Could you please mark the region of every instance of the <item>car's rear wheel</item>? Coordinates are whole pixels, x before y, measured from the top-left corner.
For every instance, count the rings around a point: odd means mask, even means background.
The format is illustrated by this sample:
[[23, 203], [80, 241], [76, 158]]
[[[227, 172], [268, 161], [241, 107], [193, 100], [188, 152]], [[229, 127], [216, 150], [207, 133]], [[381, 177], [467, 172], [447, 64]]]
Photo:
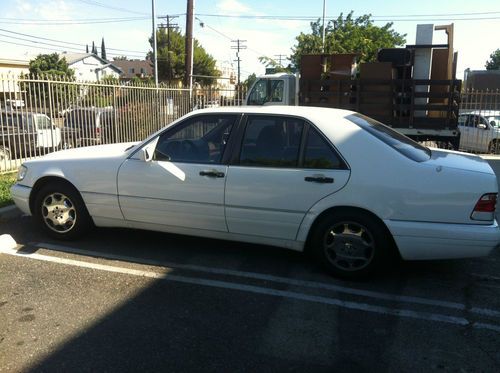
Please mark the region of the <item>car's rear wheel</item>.
[[310, 244], [314, 255], [333, 275], [344, 278], [358, 278], [365, 277], [381, 267], [391, 259], [391, 241], [382, 224], [368, 214], [356, 211], [337, 211], [324, 216], [313, 228]]
[[34, 211], [34, 216], [38, 225], [44, 232], [53, 237], [59, 239], [68, 240], [78, 238], [88, 230], [91, 224], [91, 219], [80, 195], [72, 186], [62, 182], [54, 182], [46, 185], [40, 189], [35, 198]]

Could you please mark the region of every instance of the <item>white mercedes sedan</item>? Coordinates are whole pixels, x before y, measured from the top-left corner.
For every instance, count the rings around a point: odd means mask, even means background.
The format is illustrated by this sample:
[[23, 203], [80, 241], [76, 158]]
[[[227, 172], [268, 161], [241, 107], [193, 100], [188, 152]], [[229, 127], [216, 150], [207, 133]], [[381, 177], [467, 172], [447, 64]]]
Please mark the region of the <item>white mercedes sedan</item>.
[[20, 168], [17, 182], [11, 190], [15, 202], [22, 211], [33, 216], [36, 222], [47, 234], [60, 239], [78, 238], [93, 224], [100, 227], [127, 227], [279, 246], [299, 251], [308, 250], [335, 275], [346, 277], [364, 276], [387, 263], [391, 257], [415, 260], [474, 257], [488, 255], [499, 243], [500, 231], [495, 218], [497, 180], [490, 166], [479, 157], [462, 153], [426, 148], [377, 121], [354, 112], [323, 108], [274, 106], [262, 108], [244, 107], [206, 109], [192, 112], [139, 143], [105, 145], [60, 151], [26, 163]]

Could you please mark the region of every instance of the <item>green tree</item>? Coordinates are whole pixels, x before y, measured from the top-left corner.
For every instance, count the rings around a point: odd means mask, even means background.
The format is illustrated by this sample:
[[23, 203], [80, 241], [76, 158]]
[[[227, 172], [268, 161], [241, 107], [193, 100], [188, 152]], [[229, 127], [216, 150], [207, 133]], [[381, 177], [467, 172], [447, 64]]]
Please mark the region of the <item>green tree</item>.
[[102, 38], [101, 47], [101, 57], [102, 59], [107, 60], [107, 58], [105, 46], [104, 38]]
[[500, 68], [500, 49], [496, 49], [493, 53], [490, 54], [490, 60], [487, 61], [485, 66], [487, 70], [499, 70]]
[[[177, 29], [169, 29], [169, 36], [164, 28], [157, 31], [158, 71], [159, 80], [183, 79], [185, 74], [184, 70], [185, 54], [185, 36]], [[216, 61], [199, 43], [195, 38], [194, 43], [193, 68], [193, 75], [218, 76], [220, 75], [215, 66]], [[213, 79], [207, 78], [196, 78], [196, 80], [204, 84], [208, 84], [212, 83]], [[149, 52], [147, 57], [152, 59], [152, 52]], [[149, 41], [152, 47], [152, 37]]]
[[262, 56], [258, 58], [260, 62], [266, 66], [266, 68], [271, 68], [277, 73], [284, 72], [288, 72], [288, 73], [292, 72], [292, 67], [289, 65], [285, 67], [279, 64], [279, 62], [274, 59], [271, 58], [266, 56]]
[[[381, 48], [392, 48], [397, 46], [401, 46], [406, 42], [405, 38], [407, 34], [400, 34], [392, 29], [393, 23], [387, 23], [383, 26], [376, 26], [371, 19], [371, 15], [365, 15], [355, 18], [353, 16], [352, 10], [346, 17], [341, 13], [339, 17], [328, 22], [325, 28], [325, 54], [344, 53], [360, 53], [360, 62], [368, 62], [375, 61], [377, 52]], [[300, 57], [305, 54], [317, 54], [322, 52], [322, 27], [319, 19], [315, 22], [311, 22], [311, 33], [306, 34], [302, 33], [296, 37], [297, 43], [292, 49], [292, 54], [290, 58], [294, 67], [298, 67], [300, 62]]]
[[257, 79], [257, 77], [255, 73], [251, 73], [243, 83], [243, 85], [247, 90], [250, 89], [250, 88]]
[[74, 79], [74, 70], [70, 69], [64, 57], [61, 58], [56, 52], [52, 54], [40, 54], [34, 59], [29, 62], [29, 68], [30, 74], [38, 76], [62, 77], [70, 79]]

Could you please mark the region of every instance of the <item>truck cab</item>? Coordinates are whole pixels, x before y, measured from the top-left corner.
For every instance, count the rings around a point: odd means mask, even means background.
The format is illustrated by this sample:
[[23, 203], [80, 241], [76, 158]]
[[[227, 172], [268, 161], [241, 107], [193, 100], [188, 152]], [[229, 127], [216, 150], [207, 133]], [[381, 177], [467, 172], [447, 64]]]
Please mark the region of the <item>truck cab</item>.
[[298, 76], [292, 74], [280, 73], [259, 76], [250, 89], [246, 98], [246, 105], [256, 105], [260, 106], [277, 105], [298, 105]]

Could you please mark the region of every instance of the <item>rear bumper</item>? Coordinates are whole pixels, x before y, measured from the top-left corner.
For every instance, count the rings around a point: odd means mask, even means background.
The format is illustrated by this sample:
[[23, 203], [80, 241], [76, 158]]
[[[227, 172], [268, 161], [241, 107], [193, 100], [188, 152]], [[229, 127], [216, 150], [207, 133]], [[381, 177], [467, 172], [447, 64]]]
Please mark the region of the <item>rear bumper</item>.
[[26, 214], [31, 215], [29, 203], [29, 198], [32, 188], [26, 186], [20, 185], [16, 183], [10, 188], [11, 195], [16, 205], [22, 212]]
[[386, 224], [392, 234], [397, 245], [402, 258], [408, 260], [447, 259], [486, 256], [490, 254], [492, 250], [498, 246], [500, 242], [500, 230], [496, 220], [490, 225], [451, 224], [418, 222], [398, 221], [387, 220]]

